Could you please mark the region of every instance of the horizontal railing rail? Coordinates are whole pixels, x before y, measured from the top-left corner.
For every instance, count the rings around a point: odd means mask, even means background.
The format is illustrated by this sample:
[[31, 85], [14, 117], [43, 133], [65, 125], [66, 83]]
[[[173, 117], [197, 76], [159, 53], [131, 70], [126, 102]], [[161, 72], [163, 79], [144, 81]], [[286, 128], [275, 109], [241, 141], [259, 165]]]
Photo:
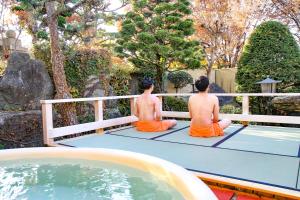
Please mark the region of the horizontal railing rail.
[[[127, 96], [94, 97], [92, 98], [64, 99], [46, 100], [41, 100], [43, 119], [43, 124], [44, 142], [46, 145], [50, 145], [54, 142], [54, 138], [60, 137], [73, 134], [96, 130], [96, 133], [103, 134], [103, 129], [114, 126], [132, 123], [138, 120], [136, 116], [133, 115], [134, 110], [135, 100], [140, 95], [129, 95]], [[235, 97], [242, 96], [242, 114], [226, 114], [220, 113], [220, 118], [227, 118], [234, 121], [255, 122], [279, 123], [296, 124], [300, 124], [300, 116], [289, 116], [267, 115], [253, 115], [249, 114], [249, 97], [265, 97], [294, 96], [300, 96], [300, 93], [214, 93], [218, 96], [230, 96]], [[95, 122], [93, 122], [75, 125], [56, 128], [53, 127], [53, 116], [52, 112], [53, 108], [53, 104], [64, 103], [75, 103], [77, 102], [93, 102], [95, 110]], [[131, 116], [117, 118], [104, 120], [103, 117], [103, 101], [112, 100], [117, 100], [120, 99], [130, 99]], [[179, 118], [190, 118], [189, 113], [187, 112], [165, 111], [162, 110], [162, 117]], [[169, 96], [191, 96], [191, 93], [177, 94], [155, 94], [160, 100], [162, 105], [162, 98]]]
[[[101, 100], [108, 100], [125, 99], [136, 98], [140, 95], [128, 95], [126, 96], [119, 96], [99, 97], [84, 98], [64, 99], [59, 99], [47, 100], [43, 100], [39, 101], [43, 104], [46, 103], [56, 104], [57, 103], [67, 103], [78, 102], [82, 102], [86, 101], [87, 102]], [[300, 93], [212, 93], [215, 94], [217, 96], [230, 96], [234, 97], [241, 96], [264, 96], [262, 97], [268, 96], [272, 97], [287, 96], [300, 96]], [[166, 94], [153, 94], [156, 96], [163, 96], [161, 97], [170, 96], [190, 96], [194, 94], [192, 93], [168, 93]]]

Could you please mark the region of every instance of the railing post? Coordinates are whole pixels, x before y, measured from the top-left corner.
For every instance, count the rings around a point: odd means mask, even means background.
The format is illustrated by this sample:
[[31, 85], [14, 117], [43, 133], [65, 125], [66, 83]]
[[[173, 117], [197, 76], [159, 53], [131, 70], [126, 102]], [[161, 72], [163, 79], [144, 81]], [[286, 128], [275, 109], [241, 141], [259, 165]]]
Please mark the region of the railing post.
[[247, 115], [249, 114], [249, 96], [243, 96], [242, 105], [242, 114]]
[[[131, 116], [134, 116], [135, 114], [135, 108], [136, 98], [130, 98], [130, 104]], [[135, 123], [133, 122], [130, 124], [133, 126], [135, 126]]]
[[[95, 121], [101, 123], [103, 122], [103, 101], [101, 100], [98, 100], [94, 101], [94, 103], [95, 117]], [[103, 128], [99, 128], [101, 129], [97, 129], [96, 132], [96, 133], [101, 134], [103, 134], [104, 131]]]
[[44, 145], [51, 145], [52, 142], [53, 144], [53, 138], [49, 138], [49, 132], [52, 128], [53, 130], [53, 121], [52, 104], [50, 103], [42, 103], [42, 113], [43, 131], [43, 137]]
[[[242, 114], [244, 115], [248, 115], [249, 113], [249, 96], [245, 95], [244, 97], [243, 95], [242, 104]], [[241, 121], [241, 123], [245, 126], [246, 126], [250, 123], [247, 121]]]
[[162, 120], [162, 114], [163, 108], [162, 110], [163, 104], [162, 106], [163, 101], [163, 97], [162, 96], [158, 96], [160, 102], [160, 106], [161, 118], [160, 120]]

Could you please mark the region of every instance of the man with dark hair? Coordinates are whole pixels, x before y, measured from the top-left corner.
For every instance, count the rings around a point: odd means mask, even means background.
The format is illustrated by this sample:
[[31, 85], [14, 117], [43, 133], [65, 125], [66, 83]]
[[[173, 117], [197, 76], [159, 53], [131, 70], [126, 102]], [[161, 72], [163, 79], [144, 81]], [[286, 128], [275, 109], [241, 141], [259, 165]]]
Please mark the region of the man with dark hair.
[[216, 96], [212, 94], [208, 94], [209, 86], [209, 80], [206, 76], [202, 76], [194, 83], [199, 92], [193, 95], [189, 98], [189, 102], [188, 104], [190, 116], [191, 118], [190, 135], [196, 137], [209, 137], [220, 136], [224, 135], [223, 130], [228, 127], [231, 123], [231, 121], [227, 119], [222, 119], [224, 120], [219, 121], [219, 102]]
[[135, 107], [135, 115], [140, 119], [135, 123], [137, 131], [150, 132], [161, 132], [167, 130], [171, 128], [177, 124], [176, 120], [161, 120], [161, 104], [159, 99], [155, 96], [151, 94], [154, 88], [154, 84], [152, 79], [148, 78], [144, 78], [142, 82], [142, 86], [144, 90], [144, 93], [137, 99]]

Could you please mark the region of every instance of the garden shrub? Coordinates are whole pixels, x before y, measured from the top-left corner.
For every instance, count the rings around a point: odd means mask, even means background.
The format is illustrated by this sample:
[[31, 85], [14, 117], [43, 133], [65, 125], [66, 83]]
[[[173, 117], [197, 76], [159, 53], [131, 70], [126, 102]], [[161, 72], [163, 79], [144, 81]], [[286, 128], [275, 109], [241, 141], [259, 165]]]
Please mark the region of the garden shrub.
[[182, 71], [177, 71], [175, 72], [170, 72], [168, 75], [168, 79], [173, 85], [174, 83], [174, 88], [176, 89], [176, 93], [177, 93], [179, 88], [182, 88], [189, 84], [191, 84], [193, 83], [193, 79], [191, 75], [189, 73]]
[[36, 60], [37, 59], [43, 61], [46, 67], [51, 78], [53, 77], [52, 66], [51, 62], [51, 58], [50, 43], [47, 41], [42, 41], [44, 42], [34, 44], [33, 47], [32, 52]]
[[[238, 69], [236, 77], [239, 92], [252, 93], [261, 92], [260, 85], [255, 83], [262, 80], [269, 76], [273, 79], [282, 81], [282, 83], [278, 83], [277, 92], [285, 92], [287, 91], [300, 92], [300, 54], [299, 47], [289, 30], [287, 26], [275, 21], [269, 21], [263, 23], [256, 28], [250, 36], [238, 63]], [[250, 104], [252, 105], [251, 110], [252, 113], [267, 114], [272, 112], [271, 105], [267, 106], [264, 104], [271, 99], [263, 98], [250, 98]]]
[[[84, 48], [69, 47], [69, 48], [64, 47], [63, 51], [65, 58], [65, 71], [67, 82], [70, 88], [70, 92], [73, 98], [83, 97], [84, 91], [88, 77], [91, 75], [94, 75], [100, 78], [100, 82], [103, 84], [105, 90], [108, 91], [109, 81], [109, 76], [111, 63], [110, 54], [108, 51], [102, 49]], [[33, 49], [33, 53], [36, 59], [40, 59], [45, 63], [49, 73], [52, 78], [51, 54], [49, 42], [43, 42], [38, 44], [34, 45]], [[91, 112], [92, 108], [88, 109], [91, 110], [87, 113], [85, 107], [93, 107], [85, 103], [86, 104], [76, 104], [76, 108], [79, 122], [82, 123], [94, 121], [94, 114]]]
[[[283, 92], [285, 88], [289, 87], [292, 84], [300, 84], [300, 54], [299, 47], [289, 30], [288, 27], [279, 22], [269, 21], [262, 24], [256, 28], [250, 37], [248, 43], [245, 47], [238, 64], [238, 70], [236, 80], [238, 84], [238, 89], [243, 92], [260, 92], [260, 85], [255, 83], [262, 80], [269, 76], [274, 79], [283, 81], [278, 85], [278, 92]], [[296, 88], [296, 85], [292, 85]], [[298, 88], [299, 92], [300, 88]]]
[[[73, 97], [83, 97], [83, 92], [87, 78], [91, 75], [99, 76], [104, 73], [106, 78], [109, 73], [110, 65], [111, 65], [110, 54], [108, 51], [101, 49], [84, 48], [78, 49], [75, 47], [64, 48], [65, 64], [65, 68], [66, 78], [71, 91], [70, 91]], [[33, 51], [34, 57], [44, 62], [46, 66], [51, 77], [53, 73], [52, 74], [51, 54], [49, 42], [44, 42], [33, 45]]]
[[[123, 65], [119, 65], [113, 64], [113, 66], [110, 73], [110, 85], [113, 89], [116, 96], [119, 96], [130, 95], [130, 82], [131, 78], [130, 74], [132, 71], [132, 67], [123, 63]], [[118, 108], [122, 116], [126, 116], [130, 114], [130, 101], [127, 99], [122, 99], [118, 100]]]
[[188, 112], [188, 102], [182, 98], [174, 97], [164, 97], [163, 100], [163, 109], [166, 111], [175, 111]]
[[242, 113], [242, 109], [239, 107], [236, 106], [238, 105], [229, 104], [227, 104], [223, 106], [220, 108], [220, 113], [231, 114], [240, 114]]
[[[65, 70], [67, 81], [71, 89], [71, 94], [75, 97], [82, 97], [84, 92], [85, 86], [86, 81], [90, 75], [95, 75], [100, 77], [101, 81], [103, 81], [105, 85], [106, 90], [108, 86], [108, 82], [107, 76], [108, 78], [111, 62], [110, 58], [110, 54], [108, 51], [101, 49], [88, 49], [84, 49], [74, 50], [69, 51], [66, 57], [65, 66]], [[103, 79], [101, 79], [101, 75], [103, 75]]]

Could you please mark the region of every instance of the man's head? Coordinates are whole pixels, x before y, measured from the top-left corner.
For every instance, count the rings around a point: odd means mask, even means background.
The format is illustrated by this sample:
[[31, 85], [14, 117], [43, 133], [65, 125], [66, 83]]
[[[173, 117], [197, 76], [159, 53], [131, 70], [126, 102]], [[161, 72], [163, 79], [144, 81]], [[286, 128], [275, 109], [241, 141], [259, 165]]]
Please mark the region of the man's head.
[[208, 78], [204, 76], [200, 76], [198, 80], [196, 80], [195, 85], [198, 90], [198, 91], [203, 92], [207, 90], [208, 90], [209, 83], [209, 79]]
[[144, 90], [149, 90], [149, 88], [152, 92], [154, 87], [154, 82], [151, 78], [147, 77], [145, 77], [142, 81], [142, 86]]

